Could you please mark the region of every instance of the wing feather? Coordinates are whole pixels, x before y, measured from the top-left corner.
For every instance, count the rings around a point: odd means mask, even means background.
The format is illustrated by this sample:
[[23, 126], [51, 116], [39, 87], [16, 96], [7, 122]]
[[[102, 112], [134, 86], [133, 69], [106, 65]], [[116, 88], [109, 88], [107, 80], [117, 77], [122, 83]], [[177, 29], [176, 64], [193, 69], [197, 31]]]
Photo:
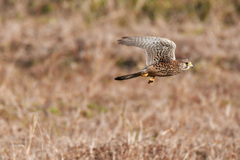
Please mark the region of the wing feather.
[[146, 53], [146, 64], [147, 66], [151, 65], [160, 60], [167, 61], [168, 59], [175, 60], [175, 52], [176, 44], [172, 41], [169, 40], [165, 38], [157, 37], [143, 36], [145, 37], [122, 37], [122, 39], [118, 40], [118, 43], [123, 45], [132, 46], [138, 47], [144, 49]]

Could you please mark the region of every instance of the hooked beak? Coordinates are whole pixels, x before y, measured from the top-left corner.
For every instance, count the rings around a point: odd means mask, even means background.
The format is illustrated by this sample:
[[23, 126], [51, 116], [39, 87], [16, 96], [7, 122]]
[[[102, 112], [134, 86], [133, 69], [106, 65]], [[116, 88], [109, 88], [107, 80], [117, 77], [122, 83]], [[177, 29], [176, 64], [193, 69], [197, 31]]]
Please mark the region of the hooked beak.
[[187, 64], [192, 68], [193, 68], [193, 64], [190, 62]]

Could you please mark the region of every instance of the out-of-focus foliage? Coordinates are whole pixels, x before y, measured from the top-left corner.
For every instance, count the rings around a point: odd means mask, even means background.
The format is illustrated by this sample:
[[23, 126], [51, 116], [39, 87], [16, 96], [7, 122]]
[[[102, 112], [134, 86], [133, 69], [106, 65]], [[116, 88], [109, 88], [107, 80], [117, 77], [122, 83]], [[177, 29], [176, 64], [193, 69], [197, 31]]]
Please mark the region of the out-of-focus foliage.
[[152, 22], [156, 21], [159, 17], [163, 17], [166, 21], [173, 20], [177, 21], [188, 20], [192, 20], [196, 19], [202, 21], [204, 21], [212, 14], [214, 18], [220, 19], [223, 23], [228, 24], [233, 24], [237, 21], [240, 14], [240, 0], [172, 0], [166, 0], [162, 1], [156, 0], [120, 0], [122, 1], [114, 0], [50, 0], [52, 1], [44, 0], [40, 1], [36, 0], [22, 0], [20, 4], [18, 0], [4, 0], [0, 2], [0, 15], [7, 15], [11, 17], [18, 16], [16, 17], [21, 17], [25, 15], [30, 15], [34, 16], [38, 15], [61, 14], [69, 14], [73, 12], [79, 12], [85, 19], [88, 23], [96, 20], [107, 15], [113, 14], [121, 12], [121, 17], [125, 18], [129, 16], [132, 16], [136, 18], [136, 20], [140, 20], [144, 17], [148, 17]]

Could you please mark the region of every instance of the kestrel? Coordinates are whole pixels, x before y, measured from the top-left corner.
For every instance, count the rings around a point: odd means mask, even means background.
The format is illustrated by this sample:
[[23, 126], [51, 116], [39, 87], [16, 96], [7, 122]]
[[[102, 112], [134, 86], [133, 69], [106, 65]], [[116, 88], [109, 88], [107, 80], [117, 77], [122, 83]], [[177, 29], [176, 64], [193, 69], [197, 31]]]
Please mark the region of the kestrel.
[[175, 56], [175, 52], [176, 44], [172, 41], [169, 40], [165, 38], [155, 37], [146, 36], [142, 37], [122, 37], [122, 39], [118, 40], [118, 44], [119, 44], [138, 47], [144, 49], [146, 53], [146, 63], [147, 67], [135, 73], [114, 78], [116, 79], [114, 80], [125, 80], [141, 76], [144, 77], [151, 77], [147, 84], [149, 84], [153, 83], [154, 79], [156, 76], [161, 77], [177, 75], [179, 73], [185, 70], [187, 70], [193, 67], [192, 63], [186, 59], [176, 59]]

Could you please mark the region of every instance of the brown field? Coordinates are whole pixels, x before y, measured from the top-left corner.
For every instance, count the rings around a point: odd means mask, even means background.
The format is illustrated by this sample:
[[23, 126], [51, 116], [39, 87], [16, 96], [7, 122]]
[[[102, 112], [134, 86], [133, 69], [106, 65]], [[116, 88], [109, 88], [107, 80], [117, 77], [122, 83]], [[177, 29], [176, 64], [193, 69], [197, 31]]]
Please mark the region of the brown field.
[[[154, 4], [131, 0], [132, 4], [128, 8], [114, 6], [117, 1], [96, 0], [92, 1], [53, 1], [49, 4], [44, 0], [40, 4], [33, 0], [25, 0], [21, 2], [4, 0], [0, 2], [0, 142], [0, 160], [11, 159], [40, 159], [44, 160], [51, 159], [67, 160], [78, 159], [164, 159], [180, 159], [215, 160], [240, 159], [240, 30], [238, 1], [233, 0], [227, 7], [223, 1], [210, 0], [211, 7], [206, 14], [198, 14], [191, 10], [182, 13], [181, 5], [167, 7], [159, 13], [153, 9], [158, 3]], [[176, 58], [188, 58], [194, 63], [194, 68], [177, 76], [162, 78], [156, 78], [153, 84], [147, 85], [148, 78], [138, 78], [125, 81], [115, 81], [113, 77], [134, 72], [145, 67], [145, 55], [143, 50], [130, 47], [117, 45], [116, 41], [123, 36], [138, 36], [145, 35], [165, 37], [174, 41], [177, 45]], [[156, 12], [149, 12], [148, 6]], [[180, 0], [184, 5], [188, 0]], [[73, 5], [80, 5], [77, 10]], [[169, 4], [176, 1], [168, 0]], [[23, 5], [28, 4], [29, 9]]]

